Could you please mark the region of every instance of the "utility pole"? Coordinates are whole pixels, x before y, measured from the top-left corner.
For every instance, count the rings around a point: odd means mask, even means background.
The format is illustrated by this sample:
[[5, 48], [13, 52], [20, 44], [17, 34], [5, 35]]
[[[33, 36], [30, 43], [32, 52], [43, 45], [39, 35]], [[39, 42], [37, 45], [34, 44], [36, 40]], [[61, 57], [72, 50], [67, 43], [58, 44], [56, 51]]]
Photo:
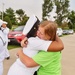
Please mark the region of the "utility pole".
[[3, 21], [4, 11], [4, 3], [2, 3], [2, 19]]

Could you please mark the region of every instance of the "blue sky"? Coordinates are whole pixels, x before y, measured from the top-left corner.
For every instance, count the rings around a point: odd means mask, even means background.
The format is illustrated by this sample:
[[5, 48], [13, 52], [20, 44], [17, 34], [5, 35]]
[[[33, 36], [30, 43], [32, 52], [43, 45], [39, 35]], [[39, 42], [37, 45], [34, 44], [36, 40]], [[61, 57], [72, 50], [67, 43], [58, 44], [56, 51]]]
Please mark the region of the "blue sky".
[[[0, 3], [0, 11], [2, 11], [3, 7], [3, 2], [4, 4], [4, 10], [8, 9], [10, 6], [13, 10], [22, 9], [23, 9], [28, 16], [30, 16], [34, 14], [41, 20], [42, 10], [42, 8], [43, 0], [1, 0]], [[70, 10], [75, 10], [75, 0], [70, 0]], [[53, 15], [55, 13], [52, 12], [51, 14]]]

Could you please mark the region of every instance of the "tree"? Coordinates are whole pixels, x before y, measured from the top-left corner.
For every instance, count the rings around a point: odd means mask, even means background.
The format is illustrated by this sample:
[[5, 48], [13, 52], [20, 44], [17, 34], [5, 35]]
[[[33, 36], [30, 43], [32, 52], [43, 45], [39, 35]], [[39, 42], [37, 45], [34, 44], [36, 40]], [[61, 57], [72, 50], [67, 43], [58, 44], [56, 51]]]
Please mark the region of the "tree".
[[29, 16], [28, 18], [25, 14], [23, 17], [23, 20], [18, 24], [21, 25], [25, 25], [27, 21], [29, 18]]
[[19, 21], [20, 19], [20, 23], [23, 19], [23, 17], [25, 12], [21, 9], [17, 10], [16, 9], [16, 13], [18, 16]]
[[16, 13], [18, 16], [19, 21], [20, 19], [20, 23], [22, 21], [22, 17], [23, 17], [25, 12], [21, 9], [17, 10], [16, 9]]
[[68, 16], [69, 11], [68, 7], [69, 9], [69, 0], [54, 0], [54, 3], [56, 7], [56, 12], [54, 12], [58, 15], [54, 17], [56, 20], [56, 21], [60, 27], [62, 24], [62, 22], [66, 20]]
[[16, 10], [16, 14], [18, 15], [18, 19], [17, 17], [18, 21], [21, 21], [17, 24], [21, 25], [25, 25], [25, 24], [27, 21], [29, 17], [28, 17], [22, 9], [18, 9], [20, 10]]
[[53, 4], [51, 0], [44, 0], [44, 2], [42, 6], [42, 19], [44, 20], [50, 17], [50, 15], [49, 15], [53, 8]]
[[12, 28], [12, 24], [9, 17], [7, 15], [4, 19], [4, 21], [6, 21], [8, 23], [7, 26], [10, 30]]
[[16, 20], [14, 10], [11, 8], [7, 8], [9, 9], [6, 9], [5, 13], [6, 14], [4, 15], [9, 17], [11, 22], [13, 25], [16, 24]]
[[2, 19], [2, 12], [0, 10], [0, 19]]
[[70, 29], [75, 29], [75, 11], [71, 11], [68, 16], [68, 21], [69, 19], [68, 25]]

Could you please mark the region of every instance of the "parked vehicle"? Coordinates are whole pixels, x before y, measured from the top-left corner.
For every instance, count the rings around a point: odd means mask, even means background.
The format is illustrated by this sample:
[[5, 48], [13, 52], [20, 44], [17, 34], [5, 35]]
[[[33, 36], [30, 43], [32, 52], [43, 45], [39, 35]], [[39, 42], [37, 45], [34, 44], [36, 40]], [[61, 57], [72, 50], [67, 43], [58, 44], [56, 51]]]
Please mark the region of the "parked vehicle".
[[57, 34], [58, 36], [62, 36], [63, 35], [63, 31], [62, 28], [57, 28]]
[[20, 26], [14, 29], [14, 30], [9, 32], [8, 37], [8, 41], [9, 43], [12, 42], [20, 43], [21, 41], [24, 37], [24, 35], [22, 35], [22, 33], [24, 26]]
[[74, 33], [73, 29], [68, 29], [70, 30], [63, 30], [63, 34], [73, 34]]
[[68, 30], [63, 30], [63, 34], [69, 34]]
[[68, 30], [68, 32], [69, 34], [73, 34], [74, 33], [73, 29], [72, 29]]

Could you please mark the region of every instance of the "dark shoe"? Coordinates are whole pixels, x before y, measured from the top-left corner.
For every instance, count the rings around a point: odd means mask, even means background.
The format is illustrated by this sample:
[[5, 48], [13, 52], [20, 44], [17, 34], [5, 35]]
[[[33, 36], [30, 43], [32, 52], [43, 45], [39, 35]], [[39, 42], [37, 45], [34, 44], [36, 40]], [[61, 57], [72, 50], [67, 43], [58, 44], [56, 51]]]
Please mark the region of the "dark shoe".
[[9, 60], [10, 58], [10, 56], [5, 59]]

